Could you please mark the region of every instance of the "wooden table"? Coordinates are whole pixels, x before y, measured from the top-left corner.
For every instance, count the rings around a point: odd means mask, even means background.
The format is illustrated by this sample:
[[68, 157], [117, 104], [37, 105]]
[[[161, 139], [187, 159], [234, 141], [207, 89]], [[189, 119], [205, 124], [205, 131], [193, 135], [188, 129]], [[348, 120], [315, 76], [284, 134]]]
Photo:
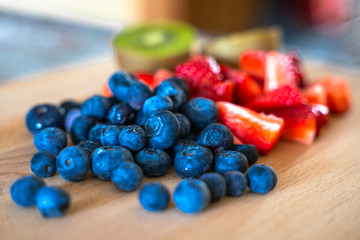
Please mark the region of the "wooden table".
[[[112, 62], [103, 62], [85, 67], [56, 72], [24, 81], [12, 83], [0, 86], [0, 239], [142, 239], [326, 239], [360, 239], [360, 145], [360, 87], [359, 74], [341, 72], [341, 68], [307, 66], [308, 75], [315, 77], [333, 74], [344, 76], [350, 80], [354, 97], [354, 107], [346, 116], [332, 117], [330, 122], [313, 145], [309, 146], [283, 141], [266, 157], [261, 157], [259, 162], [271, 165], [277, 172], [279, 181], [275, 189], [267, 195], [248, 193], [240, 197], [227, 197], [219, 202], [211, 205], [202, 213], [194, 215], [187, 215], [176, 210], [173, 204], [165, 211], [160, 213], [150, 213], [142, 209], [137, 200], [138, 192], [130, 193], [119, 192], [110, 182], [97, 180], [90, 173], [85, 181], [76, 183], [66, 182], [57, 175], [46, 180], [47, 184], [60, 186], [69, 191], [72, 198], [72, 204], [66, 216], [60, 219], [43, 219], [35, 208], [25, 209], [14, 204], [9, 195], [9, 187], [17, 178], [31, 173], [30, 160], [36, 150], [32, 142], [32, 136], [24, 126], [24, 117], [28, 109], [36, 103], [45, 102], [57, 103], [66, 98], [83, 99], [91, 94], [97, 93], [114, 69]], [[156, 179], [164, 183], [172, 190], [180, 179], [172, 170], [166, 176]]]

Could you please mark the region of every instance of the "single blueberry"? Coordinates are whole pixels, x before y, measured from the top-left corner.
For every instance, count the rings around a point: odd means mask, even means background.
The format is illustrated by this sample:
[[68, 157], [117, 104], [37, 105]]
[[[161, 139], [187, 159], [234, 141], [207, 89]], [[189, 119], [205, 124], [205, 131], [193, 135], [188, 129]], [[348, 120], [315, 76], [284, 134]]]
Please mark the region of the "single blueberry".
[[111, 179], [113, 183], [116, 187], [122, 191], [128, 192], [136, 190], [140, 185], [143, 179], [143, 173], [140, 167], [136, 164], [132, 162], [123, 161], [121, 162], [120, 162], [116, 169], [112, 171], [111, 175]]
[[200, 178], [200, 180], [204, 181], [207, 185], [210, 191], [211, 195], [211, 201], [213, 202], [218, 201], [225, 196], [226, 192], [226, 182], [223, 176], [217, 173], [204, 173]]
[[72, 124], [70, 133], [71, 139], [74, 144], [78, 144], [80, 142], [88, 139], [88, 133], [90, 129], [94, 126], [95, 122], [94, 118], [87, 116], [78, 116], [80, 117], [75, 118]]
[[32, 157], [30, 166], [32, 171], [35, 175], [43, 178], [53, 176], [56, 172], [56, 157], [55, 155], [51, 153], [46, 151], [42, 151], [37, 153]]
[[70, 197], [68, 193], [62, 189], [58, 187], [50, 186], [46, 186], [41, 188], [38, 192], [36, 196], [36, 205], [39, 211], [43, 217], [47, 218], [58, 217], [62, 217], [65, 212], [69, 207], [70, 203]]
[[154, 96], [145, 100], [143, 107], [143, 112], [144, 114], [148, 114], [155, 111], [160, 110], [167, 110], [171, 111], [173, 108], [173, 103], [171, 99], [169, 97], [165, 96]]
[[166, 79], [162, 82], [169, 82], [177, 84], [178, 86], [182, 88], [186, 95], [187, 96], [189, 96], [189, 87], [186, 82], [181, 79], [177, 77], [171, 77]]
[[134, 115], [133, 111], [127, 103], [122, 102], [115, 105], [110, 109], [108, 113], [107, 118], [110, 123], [114, 125], [122, 125], [126, 123], [128, 123], [133, 119], [133, 115]]
[[245, 155], [239, 152], [231, 150], [226, 150], [221, 152], [214, 155], [214, 161], [213, 170], [218, 173], [220, 174], [224, 174], [229, 171], [239, 171], [243, 173], [245, 173], [248, 168], [248, 161]]
[[131, 108], [135, 110], [141, 110], [146, 99], [150, 97], [152, 94], [151, 88], [147, 85], [139, 82], [140, 83], [135, 83], [129, 86], [129, 98], [128, 103]]
[[248, 161], [248, 164], [249, 166], [253, 164], [258, 160], [259, 156], [258, 150], [257, 149], [254, 145], [250, 144], [234, 144], [232, 150], [237, 151], [245, 155]]
[[91, 140], [95, 140], [100, 141], [102, 132], [110, 125], [104, 123], [100, 123], [95, 125], [89, 130], [88, 135], [88, 139]]
[[148, 137], [148, 147], [155, 149], [166, 149], [170, 147], [174, 144], [175, 140], [178, 139], [180, 132], [180, 126], [178, 121], [176, 117], [172, 112], [165, 110], [161, 110], [150, 113], [146, 118], [145, 125], [144, 125], [146, 133]]
[[135, 125], [128, 125], [130, 126], [125, 126], [121, 131], [118, 138], [120, 145], [129, 149], [132, 151], [138, 151], [142, 149], [146, 146], [147, 141], [147, 137], [144, 129], [139, 126]]
[[227, 195], [232, 196], [238, 196], [242, 195], [245, 191], [247, 187], [247, 180], [243, 173], [242, 173], [238, 171], [230, 171], [224, 174], [224, 175], [226, 182]]
[[71, 181], [79, 181], [84, 179], [90, 168], [90, 161], [89, 154], [82, 148], [74, 146], [70, 146], [61, 151], [58, 156], [56, 161], [56, 165], [59, 175], [66, 180]]
[[119, 135], [123, 128], [123, 126], [110, 125], [104, 130], [103, 130], [100, 136], [100, 141], [102, 145], [107, 146], [114, 146], [119, 145]]
[[174, 167], [176, 172], [180, 177], [185, 178], [198, 178], [210, 169], [213, 163], [213, 155], [211, 151], [205, 147], [199, 146], [187, 146], [180, 152], [175, 155], [174, 162]]
[[54, 127], [63, 128], [64, 126], [64, 116], [63, 114], [58, 107], [55, 106], [50, 104], [40, 104], [42, 105], [37, 105], [35, 106], [27, 113], [26, 118], [26, 125], [29, 131], [33, 133], [34, 134], [38, 131], [44, 128], [49, 127]]
[[94, 118], [97, 120], [104, 120], [111, 106], [109, 99], [106, 98], [100, 95], [95, 95], [85, 100], [85, 101], [82, 105], [81, 110], [81, 114], [84, 116], [89, 116]]
[[186, 102], [187, 98], [187, 96], [183, 89], [179, 86], [173, 82], [169, 81], [164, 81], [159, 85], [155, 88], [154, 93], [155, 95], [160, 96], [166, 96], [170, 97], [173, 103], [173, 108], [174, 110], [178, 110], [180, 106]]
[[170, 194], [168, 190], [163, 184], [156, 182], [150, 182], [145, 184], [144, 184], [140, 190], [139, 195], [139, 200], [141, 204], [146, 210], [154, 212], [155, 211], [160, 211], [165, 209], [169, 203], [170, 199]]
[[66, 114], [71, 110], [77, 108], [81, 108], [81, 104], [80, 103], [73, 100], [66, 100], [62, 102], [61, 101], [60, 107], [64, 109], [65, 110], [65, 114]]
[[71, 132], [71, 128], [74, 120], [78, 117], [81, 116], [81, 109], [79, 108], [73, 108], [75, 109], [71, 109], [65, 116], [64, 124], [66, 132], [69, 133]]
[[55, 155], [56, 155], [63, 149], [67, 146], [67, 138], [66, 133], [62, 130], [58, 128], [54, 127], [50, 127], [42, 129], [35, 134], [34, 139], [34, 143], [36, 148], [40, 151], [46, 151], [50, 152]]
[[270, 191], [276, 186], [277, 182], [277, 176], [274, 170], [274, 169], [267, 165], [263, 164], [256, 164], [249, 168], [248, 173], [247, 171], [246, 177], [248, 181], [249, 189], [253, 192], [259, 193], [262, 194], [268, 193]]
[[23, 207], [32, 207], [35, 205], [35, 201], [36, 195], [40, 188], [44, 186], [45, 186], [45, 182], [41, 179], [37, 177], [33, 176], [26, 176], [20, 178], [12, 184], [11, 188], [10, 189], [10, 193], [11, 197], [15, 203]]
[[170, 168], [171, 164], [171, 159], [169, 155], [165, 152], [162, 150], [145, 148], [136, 154], [135, 158], [135, 162], [142, 168], [144, 175], [148, 176], [149, 177], [156, 177], [164, 175]]
[[85, 150], [89, 155], [97, 148], [101, 146], [101, 143], [99, 141], [95, 140], [85, 140], [83, 141], [82, 141], [75, 146], [77, 146]]
[[180, 138], [185, 138], [189, 136], [191, 129], [191, 124], [189, 119], [184, 115], [180, 113], [175, 113], [175, 117], [176, 116], [180, 126]]
[[201, 180], [197, 180], [187, 179], [189, 180], [184, 180], [179, 183], [176, 187], [173, 194], [173, 198], [176, 206], [180, 210], [186, 213], [196, 213], [201, 211], [207, 207], [210, 203], [211, 195], [210, 191], [207, 185]]
[[217, 152], [225, 150], [230, 149], [233, 147], [234, 142], [234, 138], [232, 133], [229, 128], [221, 124], [217, 123], [214, 123], [207, 125], [201, 132], [198, 137], [197, 142], [198, 144], [209, 148], [215, 152]]
[[171, 147], [169, 153], [172, 158], [174, 158], [177, 153], [182, 151], [185, 147], [190, 146], [196, 146], [198, 145], [195, 141], [187, 139], [178, 139], [180, 140], [176, 140], [175, 144]]
[[194, 98], [190, 100], [185, 104], [182, 107], [182, 113], [189, 118], [190, 121], [192, 125], [195, 129], [200, 129], [200, 130], [204, 128], [209, 124], [217, 122], [219, 115], [219, 111], [214, 101], [204, 98], [197, 97], [199, 98]]
[[91, 160], [92, 162], [91, 167], [92, 173], [100, 179], [105, 180], [111, 180], [111, 172], [118, 167], [119, 164], [124, 161], [130, 162], [134, 162], [133, 156], [131, 152], [125, 148], [120, 146], [105, 146], [97, 148], [93, 151]]
[[129, 73], [125, 71], [118, 71], [113, 74], [110, 78], [108, 83], [109, 87], [115, 98], [121, 101], [127, 102], [129, 99], [129, 87], [130, 85], [138, 82], [138, 81], [134, 76]]

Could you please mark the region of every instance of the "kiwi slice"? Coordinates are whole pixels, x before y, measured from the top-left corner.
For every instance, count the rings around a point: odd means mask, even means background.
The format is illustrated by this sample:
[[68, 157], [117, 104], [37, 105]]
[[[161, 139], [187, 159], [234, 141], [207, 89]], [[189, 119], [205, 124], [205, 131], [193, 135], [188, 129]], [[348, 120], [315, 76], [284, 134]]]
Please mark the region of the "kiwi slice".
[[280, 28], [276, 26], [257, 28], [240, 32], [229, 34], [231, 35], [216, 38], [210, 41], [205, 45], [203, 50], [206, 54], [214, 56], [218, 61], [233, 65], [238, 65], [238, 58], [241, 53], [245, 50], [254, 49], [264, 50], [266, 51], [279, 49], [282, 43], [282, 32]]
[[160, 67], [173, 68], [175, 65], [189, 57], [191, 48], [195, 40], [196, 36], [195, 30], [190, 26], [186, 24], [177, 22], [153, 22], [130, 26], [119, 33], [113, 38], [113, 47], [118, 62], [121, 68], [130, 71], [154, 71]]

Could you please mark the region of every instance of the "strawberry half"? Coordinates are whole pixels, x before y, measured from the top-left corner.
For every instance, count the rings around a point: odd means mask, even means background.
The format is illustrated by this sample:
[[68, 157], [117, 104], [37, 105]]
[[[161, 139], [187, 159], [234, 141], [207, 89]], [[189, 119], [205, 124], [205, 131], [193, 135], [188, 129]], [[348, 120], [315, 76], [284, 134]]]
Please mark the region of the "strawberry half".
[[238, 105], [226, 102], [217, 101], [217, 106], [219, 110], [219, 122], [223, 124], [229, 128], [238, 139], [246, 144], [253, 144], [258, 150], [261, 154], [267, 154], [273, 147], [278, 140], [285, 122], [282, 119], [272, 115], [267, 115], [262, 113], [258, 113], [254, 111]]
[[252, 100], [256, 97], [262, 94], [262, 89], [260, 85], [251, 77], [247, 74], [243, 72], [237, 71], [235, 71], [235, 70], [231, 72], [232, 77], [230, 77], [234, 80], [235, 84], [234, 95], [234, 103], [241, 105], [243, 105], [248, 102]]
[[266, 93], [257, 97], [245, 105], [247, 107], [252, 109], [256, 111], [267, 111], [273, 109], [287, 107], [295, 106], [305, 104], [307, 101], [302, 94], [300, 90], [296, 87], [292, 85], [287, 85], [282, 87]]
[[296, 106], [288, 108], [277, 109], [271, 110], [271, 113], [283, 119], [285, 123], [283, 131], [281, 137], [285, 139], [299, 142], [305, 144], [311, 144], [314, 140], [316, 135], [317, 129], [317, 124], [316, 117], [312, 111], [311, 106], [307, 105], [299, 105], [301, 106]]
[[249, 74], [258, 78], [263, 79], [265, 75], [266, 63], [266, 52], [255, 50], [247, 50], [249, 51], [244, 51], [239, 57], [239, 68], [243, 70], [245, 72]]
[[304, 96], [308, 101], [310, 103], [319, 104], [327, 106], [328, 105], [327, 98], [327, 93], [325, 87], [320, 83], [317, 83], [313, 84], [306, 89], [304, 91]]
[[347, 112], [351, 106], [351, 94], [348, 82], [346, 79], [334, 77], [328, 77], [321, 81], [321, 83], [324, 87], [327, 93], [327, 97], [328, 103], [329, 108], [332, 113], [341, 114]]

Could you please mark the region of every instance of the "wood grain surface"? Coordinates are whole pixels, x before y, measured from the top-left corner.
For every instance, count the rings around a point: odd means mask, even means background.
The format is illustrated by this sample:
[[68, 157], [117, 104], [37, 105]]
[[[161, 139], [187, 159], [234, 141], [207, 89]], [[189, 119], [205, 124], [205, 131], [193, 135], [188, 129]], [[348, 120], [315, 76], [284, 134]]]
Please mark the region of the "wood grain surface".
[[[271, 165], [278, 174], [278, 184], [274, 190], [266, 195], [248, 193], [240, 197], [226, 197], [219, 202], [211, 205], [202, 213], [194, 215], [183, 214], [172, 205], [165, 211], [160, 213], [145, 212], [138, 202], [138, 192], [128, 193], [119, 192], [110, 182], [98, 180], [90, 173], [84, 181], [74, 183], [66, 182], [57, 175], [45, 180], [47, 184], [60, 186], [69, 191], [72, 198], [72, 204], [65, 217], [58, 219], [43, 219], [35, 208], [26, 209], [13, 204], [9, 194], [9, 189], [13, 181], [20, 177], [31, 173], [29, 160], [36, 151], [32, 141], [32, 136], [25, 127], [24, 117], [28, 109], [37, 103], [46, 102], [57, 103], [61, 100], [71, 98], [81, 100], [92, 94], [97, 93], [114, 69], [112, 62], [104, 62], [79, 68], [56, 72], [24, 81], [0, 85], [0, 239], [165, 239], [347, 239], [360, 239], [360, 110], [360, 73], [347, 73], [340, 68], [310, 65], [306, 66], [308, 76], [316, 77], [334, 74], [346, 77], [350, 80], [355, 104], [347, 115], [333, 117], [313, 145], [307, 146], [290, 142], [281, 141], [268, 156], [261, 157], [259, 162]], [[172, 170], [166, 176], [154, 179], [145, 178], [145, 181], [153, 180], [165, 183], [172, 190], [180, 179]]]

